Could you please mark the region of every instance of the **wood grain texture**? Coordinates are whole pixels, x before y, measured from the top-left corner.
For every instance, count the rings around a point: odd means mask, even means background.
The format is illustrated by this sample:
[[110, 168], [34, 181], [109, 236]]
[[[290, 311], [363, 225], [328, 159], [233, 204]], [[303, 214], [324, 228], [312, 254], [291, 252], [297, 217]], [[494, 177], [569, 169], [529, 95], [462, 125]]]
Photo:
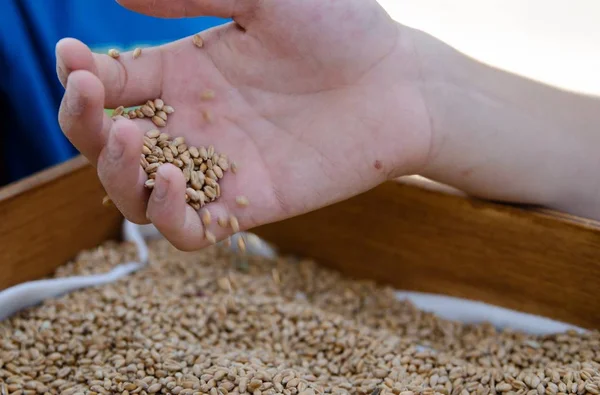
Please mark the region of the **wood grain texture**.
[[[590, 328], [600, 328], [600, 301], [595, 284], [600, 283], [600, 224], [548, 211], [532, 210], [469, 199], [444, 187], [412, 177], [398, 182], [390, 182], [349, 200], [288, 220], [252, 230], [278, 245], [282, 251], [310, 257], [357, 278], [370, 278], [402, 289], [439, 293], [468, 298], [554, 318]], [[97, 246], [103, 240], [119, 237], [122, 217], [115, 209], [102, 207], [101, 202], [104, 192], [94, 170], [83, 158], [80, 157], [0, 190], [0, 288], [45, 276], [77, 254], [80, 250]]]
[[60, 265], [71, 259], [82, 249], [94, 247], [104, 240], [118, 237], [122, 219], [120, 213], [114, 208], [105, 208], [101, 203], [104, 192], [94, 169], [81, 157], [72, 160], [0, 189], [0, 289], [25, 281], [36, 279], [49, 275]]
[[355, 278], [369, 278], [401, 289], [437, 293], [477, 300], [557, 319], [590, 328], [600, 328], [600, 300], [597, 289], [600, 279], [600, 233], [595, 223], [578, 220], [569, 216], [558, 217], [548, 212], [542, 213], [470, 199], [429, 188], [422, 188], [413, 183], [395, 183], [391, 182], [345, 202], [279, 223], [256, 229], [256, 233], [279, 246], [282, 251], [312, 257]]

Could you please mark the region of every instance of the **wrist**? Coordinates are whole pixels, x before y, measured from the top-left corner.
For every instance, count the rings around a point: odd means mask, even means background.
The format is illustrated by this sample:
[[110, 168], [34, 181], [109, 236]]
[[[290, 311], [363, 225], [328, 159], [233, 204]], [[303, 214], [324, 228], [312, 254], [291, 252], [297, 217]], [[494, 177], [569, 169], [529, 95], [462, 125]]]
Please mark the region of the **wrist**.
[[600, 219], [600, 178], [596, 176], [600, 161], [594, 150], [600, 145], [600, 136], [595, 125], [600, 124], [600, 102], [595, 98], [561, 90], [488, 66], [462, 54], [440, 41], [422, 32], [406, 28], [411, 38], [420, 77], [418, 86], [431, 124], [430, 148], [418, 174], [459, 189], [473, 196], [499, 201], [539, 205], [578, 215]]
[[382, 81], [380, 83], [381, 94], [379, 105], [386, 107], [386, 121], [384, 131], [384, 138], [381, 143], [385, 150], [387, 178], [394, 179], [402, 176], [420, 173], [428, 165], [433, 136], [431, 127], [430, 116], [423, 90], [423, 79], [411, 29], [396, 22], [392, 22], [396, 25], [397, 39], [394, 50], [380, 66], [382, 70], [377, 73]]

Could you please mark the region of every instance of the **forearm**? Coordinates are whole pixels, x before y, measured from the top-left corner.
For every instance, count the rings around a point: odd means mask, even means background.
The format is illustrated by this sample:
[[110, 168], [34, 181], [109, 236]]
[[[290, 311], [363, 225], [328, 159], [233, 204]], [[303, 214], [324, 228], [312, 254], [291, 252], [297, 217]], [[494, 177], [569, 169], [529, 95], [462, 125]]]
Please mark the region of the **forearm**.
[[462, 54], [425, 33], [402, 27], [403, 34], [409, 34], [414, 56], [420, 71], [420, 86], [429, 114], [432, 133], [432, 143], [427, 163], [421, 174], [426, 177], [453, 186], [473, 195], [489, 199], [542, 205], [589, 217], [600, 219], [600, 174], [600, 156], [596, 153], [600, 145], [600, 100], [559, 90], [485, 65]]

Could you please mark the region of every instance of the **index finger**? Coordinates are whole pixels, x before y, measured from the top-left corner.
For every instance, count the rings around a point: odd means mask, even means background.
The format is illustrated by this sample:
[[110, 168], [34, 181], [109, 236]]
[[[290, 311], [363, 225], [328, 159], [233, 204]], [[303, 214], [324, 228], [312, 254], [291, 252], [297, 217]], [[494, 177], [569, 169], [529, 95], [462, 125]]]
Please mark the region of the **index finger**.
[[163, 76], [162, 47], [143, 48], [143, 56], [134, 59], [133, 52], [121, 53], [117, 59], [105, 54], [95, 54], [81, 41], [71, 38], [66, 38], [59, 41], [56, 46], [57, 70], [59, 78], [64, 85], [69, 74], [78, 70], [86, 70], [96, 75], [103, 84], [105, 92], [105, 108], [115, 108], [119, 106], [133, 106], [152, 98], [161, 97]]

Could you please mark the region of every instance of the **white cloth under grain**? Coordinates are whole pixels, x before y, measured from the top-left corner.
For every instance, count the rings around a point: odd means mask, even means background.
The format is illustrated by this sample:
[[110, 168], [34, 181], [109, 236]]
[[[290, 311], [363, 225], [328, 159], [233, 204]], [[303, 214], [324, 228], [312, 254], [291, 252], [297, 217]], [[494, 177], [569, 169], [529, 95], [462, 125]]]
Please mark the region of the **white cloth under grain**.
[[[23, 283], [0, 292], [0, 321], [25, 308], [36, 305], [47, 299], [54, 298], [79, 289], [113, 282], [142, 268], [148, 263], [148, 249], [146, 240], [162, 237], [153, 225], [136, 225], [128, 221], [123, 222], [123, 238], [136, 244], [140, 262], [126, 262], [116, 267], [110, 272], [103, 274], [42, 280]], [[480, 302], [438, 295], [414, 292], [397, 291], [396, 296], [399, 300], [409, 300], [419, 308], [433, 313], [443, 318], [469, 323], [486, 321], [498, 328], [509, 328], [533, 334], [543, 334], [560, 332], [571, 329], [583, 332], [583, 329], [547, 318], [519, 312]], [[236, 238], [245, 237], [252, 240], [247, 246], [247, 254], [271, 258], [276, 256], [276, 250], [267, 243], [250, 233], [242, 233], [233, 236], [232, 249], [237, 248]]]

